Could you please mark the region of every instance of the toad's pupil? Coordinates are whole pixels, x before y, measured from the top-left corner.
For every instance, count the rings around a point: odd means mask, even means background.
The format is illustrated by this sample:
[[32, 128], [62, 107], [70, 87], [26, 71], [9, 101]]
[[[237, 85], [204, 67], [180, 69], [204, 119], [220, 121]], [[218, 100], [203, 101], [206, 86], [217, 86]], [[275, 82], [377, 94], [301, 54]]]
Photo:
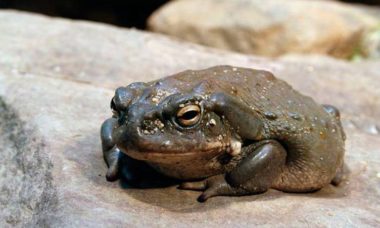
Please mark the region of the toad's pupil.
[[196, 117], [199, 113], [196, 111], [189, 111], [185, 113], [181, 116], [179, 117], [182, 119], [186, 120], [190, 120]]

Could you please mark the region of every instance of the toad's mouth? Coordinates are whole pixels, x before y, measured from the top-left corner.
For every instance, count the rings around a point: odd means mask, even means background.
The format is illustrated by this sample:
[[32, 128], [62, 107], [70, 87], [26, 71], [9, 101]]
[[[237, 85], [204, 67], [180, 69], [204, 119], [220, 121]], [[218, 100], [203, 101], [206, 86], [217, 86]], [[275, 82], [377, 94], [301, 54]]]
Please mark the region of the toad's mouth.
[[181, 151], [165, 150], [160, 151], [148, 150], [139, 150], [129, 149], [123, 150], [123, 154], [124, 153], [133, 158], [137, 160], [141, 160], [150, 162], [169, 163], [184, 161], [188, 161], [193, 159], [200, 160], [198, 159], [206, 160], [211, 159], [215, 157], [224, 153], [228, 153], [234, 156], [240, 153], [241, 149], [241, 143], [237, 141], [232, 141], [231, 143], [225, 144], [220, 142], [209, 144], [207, 148], [200, 149], [187, 151], [185, 152]]
[[215, 148], [211, 150], [193, 151], [184, 152], [162, 151], [159, 152], [155, 151], [137, 151], [131, 150], [123, 151], [124, 153], [133, 158], [137, 160], [140, 160], [152, 162], [167, 163], [171, 163], [179, 161], [188, 160], [199, 158], [206, 159], [210, 159], [226, 151], [222, 148]]

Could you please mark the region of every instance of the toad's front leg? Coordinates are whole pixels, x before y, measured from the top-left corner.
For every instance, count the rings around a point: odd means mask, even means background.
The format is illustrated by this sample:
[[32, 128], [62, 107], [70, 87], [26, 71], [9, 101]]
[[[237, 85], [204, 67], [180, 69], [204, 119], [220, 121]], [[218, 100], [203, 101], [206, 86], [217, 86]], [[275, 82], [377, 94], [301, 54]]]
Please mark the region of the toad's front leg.
[[119, 168], [120, 162], [121, 152], [115, 144], [113, 139], [112, 136], [112, 132], [114, 128], [117, 123], [117, 119], [115, 118], [109, 118], [102, 124], [101, 131], [101, 136], [103, 155], [106, 162], [108, 166], [108, 170], [106, 176], [107, 180], [110, 181], [114, 181], [118, 179], [119, 179]]
[[126, 185], [124, 186], [147, 188], [145, 187], [164, 186], [175, 184], [175, 180], [170, 179], [163, 176], [158, 173], [151, 167], [142, 161], [136, 160], [130, 157], [121, 151], [116, 145], [112, 136], [112, 132], [118, 124], [117, 119], [115, 118], [108, 118], [103, 124], [101, 128], [101, 135], [102, 147], [104, 159], [108, 166], [108, 170], [105, 178], [109, 181], [115, 181], [121, 178]]
[[266, 140], [259, 143], [250, 145], [243, 148], [248, 155], [240, 163], [237, 167], [230, 172], [224, 175], [219, 175], [210, 177], [202, 181], [196, 182], [185, 182], [178, 187], [181, 189], [204, 191], [199, 197], [197, 201], [204, 202], [209, 198], [215, 196], [235, 196], [261, 193], [267, 191], [278, 177], [282, 171], [286, 160], [286, 151], [281, 144], [273, 140]]
[[141, 177], [141, 170], [140, 166], [143, 166], [142, 162], [136, 160], [131, 158], [123, 153], [116, 145], [112, 136], [113, 131], [118, 124], [116, 118], [109, 118], [102, 124], [101, 131], [101, 136], [103, 155], [104, 159], [108, 166], [108, 170], [106, 174], [106, 179], [109, 181], [115, 181], [121, 178], [128, 180], [129, 184], [133, 184], [140, 181]]

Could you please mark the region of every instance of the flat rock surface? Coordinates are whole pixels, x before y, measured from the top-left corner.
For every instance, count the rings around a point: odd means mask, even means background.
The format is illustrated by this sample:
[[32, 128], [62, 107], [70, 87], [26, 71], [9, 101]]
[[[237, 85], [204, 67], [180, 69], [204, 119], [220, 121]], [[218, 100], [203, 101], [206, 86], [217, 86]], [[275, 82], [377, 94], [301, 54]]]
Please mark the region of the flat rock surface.
[[[225, 52], [171, 40], [163, 36], [86, 22], [76, 22], [11, 11], [0, 11], [0, 149], [0, 227], [22, 226], [105, 227], [141, 227], [145, 226], [164, 227], [215, 227], [264, 225], [285, 227], [294, 226], [323, 226], [354, 227], [359, 226], [376, 227], [380, 222], [380, 119], [380, 81], [379, 62], [348, 63], [321, 56], [289, 56], [277, 60], [273, 60]], [[350, 172], [349, 179], [339, 187], [328, 186], [318, 192], [310, 194], [291, 194], [271, 190], [261, 195], [238, 197], [215, 197], [203, 204], [196, 202], [197, 192], [176, 190], [176, 186], [153, 189], [125, 189], [119, 182], [110, 183], [105, 180], [106, 166], [103, 160], [100, 146], [99, 129], [103, 120], [110, 116], [109, 102], [116, 87], [136, 81], [148, 81], [187, 69], [199, 69], [220, 64], [225, 64], [270, 70], [277, 76], [287, 81], [296, 89], [315, 98], [318, 102], [333, 104], [341, 110], [344, 126], [348, 137], [346, 145], [346, 162]]]
[[[269, 0], [264, 1], [258, 0], [182, 0], [180, 1], [171, 1], [155, 12], [149, 19], [149, 26], [152, 31], [163, 33], [189, 41], [214, 47], [246, 53], [268, 56], [277, 56], [289, 53], [311, 53], [326, 54], [342, 58], [348, 58], [357, 53], [363, 36], [370, 29], [380, 23], [371, 11], [337, 1], [320, 1], [298, 0], [287, 1]], [[366, 55], [373, 56], [372, 52]]]

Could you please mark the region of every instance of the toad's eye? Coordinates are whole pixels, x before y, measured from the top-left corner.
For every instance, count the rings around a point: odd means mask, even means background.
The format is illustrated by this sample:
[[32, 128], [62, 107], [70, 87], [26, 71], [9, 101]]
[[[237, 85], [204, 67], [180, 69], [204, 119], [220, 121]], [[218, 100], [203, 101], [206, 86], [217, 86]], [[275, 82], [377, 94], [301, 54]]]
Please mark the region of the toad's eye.
[[113, 115], [117, 117], [118, 115], [119, 117], [119, 112], [116, 107], [116, 105], [114, 101], [114, 99], [112, 99], [110, 105]]
[[195, 125], [199, 121], [201, 114], [201, 110], [199, 106], [200, 105], [188, 105], [179, 109], [176, 115], [176, 119], [179, 125], [183, 126], [184, 127], [189, 127]]

